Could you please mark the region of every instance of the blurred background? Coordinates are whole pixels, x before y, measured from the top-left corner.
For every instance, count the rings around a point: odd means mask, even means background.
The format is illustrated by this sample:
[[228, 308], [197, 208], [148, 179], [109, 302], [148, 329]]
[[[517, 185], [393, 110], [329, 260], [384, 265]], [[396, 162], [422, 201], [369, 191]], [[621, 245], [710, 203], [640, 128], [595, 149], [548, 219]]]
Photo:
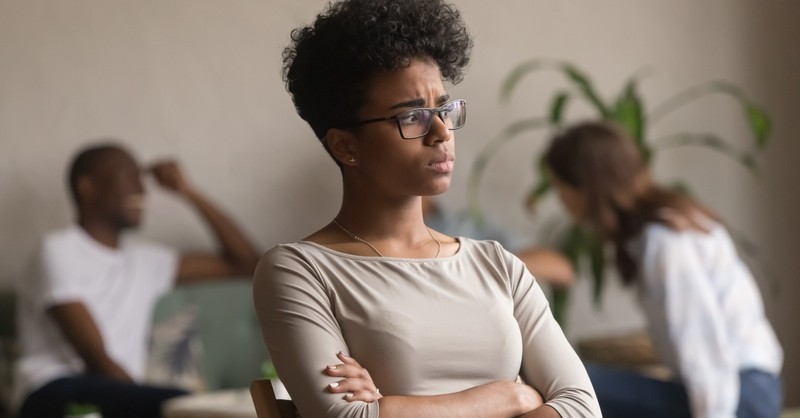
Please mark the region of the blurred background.
[[[232, 213], [262, 249], [300, 238], [327, 223], [339, 208], [339, 171], [297, 114], [281, 80], [281, 52], [293, 27], [311, 21], [325, 0], [173, 0], [103, 1], [0, 0], [0, 287], [8, 287], [23, 275], [38, 236], [73, 220], [63, 179], [68, 161], [79, 146], [106, 137], [120, 138], [144, 162], [166, 157], [179, 158], [191, 180]], [[799, 305], [800, 237], [800, 86], [800, 2], [736, 0], [610, 0], [602, 2], [523, 0], [456, 0], [475, 38], [475, 48], [465, 81], [449, 91], [469, 101], [469, 124], [457, 134], [457, 168], [453, 186], [440, 202], [452, 209], [467, 208], [467, 178], [476, 156], [499, 131], [517, 118], [546, 114], [552, 94], [565, 80], [555, 72], [525, 78], [507, 104], [498, 100], [502, 82], [515, 65], [532, 58], [564, 59], [586, 70], [603, 97], [616, 95], [632, 72], [645, 68], [651, 72], [640, 88], [645, 105], [655, 104], [689, 86], [715, 78], [735, 82], [771, 115], [774, 128], [768, 148], [758, 156], [759, 176], [706, 149], [691, 147], [662, 153], [653, 169], [660, 181], [684, 180], [729, 223], [754, 243], [758, 253], [753, 264], [771, 318], [786, 353], [784, 372], [787, 405], [800, 405], [800, 348]], [[504, 147], [488, 165], [479, 194], [484, 213], [508, 227], [538, 240], [546, 214], [561, 210], [552, 200], [534, 218], [524, 210], [525, 194], [537, 178], [533, 162], [547, 139], [543, 132], [533, 132]], [[571, 340], [640, 328], [644, 323], [630, 295], [610, 279], [598, 309], [592, 306], [589, 280], [580, 280], [570, 299], [566, 331]], [[654, 135], [686, 130], [712, 131], [744, 149], [753, 142], [739, 105], [724, 96], [710, 96], [678, 110], [651, 129]], [[207, 248], [212, 242], [209, 234], [183, 204], [152, 187], [142, 235], [184, 249]], [[578, 104], [569, 111], [571, 120], [592, 112]]]

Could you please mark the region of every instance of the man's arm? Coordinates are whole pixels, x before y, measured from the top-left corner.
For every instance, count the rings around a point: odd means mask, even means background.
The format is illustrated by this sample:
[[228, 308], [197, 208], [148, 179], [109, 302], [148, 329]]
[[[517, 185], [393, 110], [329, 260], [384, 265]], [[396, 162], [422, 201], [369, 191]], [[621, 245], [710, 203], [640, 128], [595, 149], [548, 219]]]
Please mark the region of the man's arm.
[[175, 162], [169, 161], [155, 164], [150, 170], [160, 185], [174, 192], [188, 201], [198, 212], [213, 232], [220, 247], [219, 253], [213, 254], [196, 254], [184, 255], [180, 261], [177, 274], [178, 282], [185, 283], [208, 279], [236, 276], [251, 276], [258, 261], [259, 256], [255, 248], [238, 226], [226, 215], [206, 198], [188, 182], [179, 166]]
[[68, 302], [70, 303], [59, 304], [48, 308], [47, 313], [54, 320], [58, 327], [76, 352], [84, 362], [88, 373], [104, 375], [118, 380], [131, 382], [133, 380], [123, 368], [110, 358], [105, 348], [104, 342], [95, 321], [85, 306], [82, 302]]

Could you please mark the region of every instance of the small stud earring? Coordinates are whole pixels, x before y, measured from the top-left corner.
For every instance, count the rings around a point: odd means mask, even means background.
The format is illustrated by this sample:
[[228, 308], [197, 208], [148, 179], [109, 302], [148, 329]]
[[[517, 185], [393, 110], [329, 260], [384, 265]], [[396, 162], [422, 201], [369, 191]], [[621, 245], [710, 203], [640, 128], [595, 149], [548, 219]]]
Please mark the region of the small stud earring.
[[355, 163], [357, 160], [355, 156], [351, 156], [349, 160], [350, 163]]

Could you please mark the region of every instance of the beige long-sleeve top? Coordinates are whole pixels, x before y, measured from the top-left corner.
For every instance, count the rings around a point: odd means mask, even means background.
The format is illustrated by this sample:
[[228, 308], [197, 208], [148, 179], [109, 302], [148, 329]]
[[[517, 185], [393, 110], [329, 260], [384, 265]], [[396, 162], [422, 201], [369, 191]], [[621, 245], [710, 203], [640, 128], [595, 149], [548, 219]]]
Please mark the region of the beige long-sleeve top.
[[340, 363], [335, 354], [340, 351], [348, 353], [367, 369], [383, 395], [436, 395], [456, 392], [497, 380], [514, 380], [518, 376], [540, 392], [547, 403], [564, 417], [601, 417], [599, 406], [584, 367], [550, 313], [548, 303], [541, 289], [522, 262], [493, 241], [481, 241], [459, 238], [460, 250], [453, 256], [435, 259], [416, 259], [356, 256], [335, 251], [309, 241], [276, 246], [263, 257], [256, 271], [254, 285], [254, 299], [264, 339], [280, 377], [304, 417], [379, 417], [379, 403], [345, 402], [340, 394], [326, 393], [326, 386], [338, 380], [322, 373], [326, 366]]

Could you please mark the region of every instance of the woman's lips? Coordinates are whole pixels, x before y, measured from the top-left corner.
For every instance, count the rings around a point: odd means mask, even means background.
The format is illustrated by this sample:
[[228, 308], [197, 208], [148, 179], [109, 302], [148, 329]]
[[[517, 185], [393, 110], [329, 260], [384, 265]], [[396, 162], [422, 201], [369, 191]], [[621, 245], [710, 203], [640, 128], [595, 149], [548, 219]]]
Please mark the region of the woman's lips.
[[448, 173], [452, 172], [454, 165], [454, 157], [448, 155], [444, 155], [434, 160], [427, 166], [434, 171], [441, 173]]

